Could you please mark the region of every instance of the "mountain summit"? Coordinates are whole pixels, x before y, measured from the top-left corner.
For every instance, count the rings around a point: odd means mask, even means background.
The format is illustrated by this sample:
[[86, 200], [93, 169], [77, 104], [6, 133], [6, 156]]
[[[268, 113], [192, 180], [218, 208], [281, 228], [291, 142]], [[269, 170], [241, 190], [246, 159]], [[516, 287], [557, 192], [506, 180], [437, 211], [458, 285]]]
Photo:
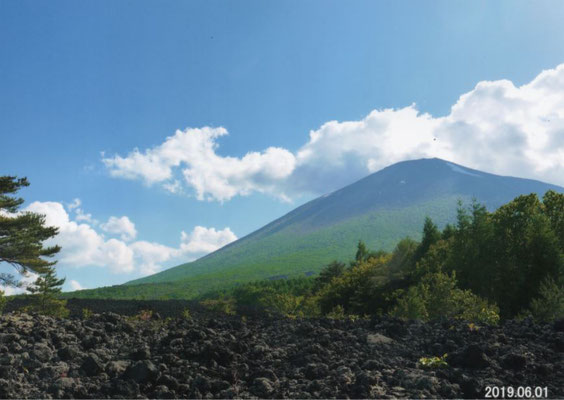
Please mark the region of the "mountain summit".
[[315, 272], [334, 259], [346, 261], [353, 258], [358, 240], [363, 240], [369, 248], [389, 250], [403, 237], [408, 236], [419, 239], [425, 216], [431, 217], [440, 227], [455, 220], [458, 200], [469, 203], [473, 197], [492, 210], [522, 194], [537, 193], [540, 197], [549, 189], [564, 193], [564, 188], [534, 180], [500, 176], [475, 170], [440, 159], [434, 158], [400, 162], [387, 167], [343, 188], [310, 201], [258, 230], [202, 258], [126, 284], [131, 285], [146, 283], [168, 283], [181, 286], [195, 295], [209, 289], [249, 280], [293, 276]]

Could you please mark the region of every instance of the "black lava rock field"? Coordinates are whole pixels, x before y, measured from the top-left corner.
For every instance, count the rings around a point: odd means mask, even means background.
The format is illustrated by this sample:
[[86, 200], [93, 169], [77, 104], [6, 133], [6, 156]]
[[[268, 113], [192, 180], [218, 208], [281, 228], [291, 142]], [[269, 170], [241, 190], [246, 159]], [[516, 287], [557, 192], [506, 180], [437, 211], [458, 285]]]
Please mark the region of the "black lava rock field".
[[[435, 323], [406, 322], [386, 317], [355, 321], [326, 319], [298, 320], [262, 315], [245, 317], [214, 314], [198, 309], [193, 309], [190, 316], [180, 316], [182, 304], [164, 302], [157, 306], [141, 305], [157, 311], [135, 317], [109, 312], [78, 317], [76, 310], [82, 307], [100, 311], [91, 301], [68, 301], [76, 316], [64, 319], [10, 312], [0, 316], [0, 398], [400, 398], [484, 398], [487, 394], [514, 393], [513, 397], [564, 398], [564, 321], [547, 324], [536, 324], [529, 320], [506, 322], [498, 327], [476, 326], [460, 321], [443, 321]], [[122, 303], [122, 309], [139, 309], [139, 302]], [[107, 301], [106, 308], [115, 310], [114, 303]], [[178, 310], [167, 318], [164, 311]]]

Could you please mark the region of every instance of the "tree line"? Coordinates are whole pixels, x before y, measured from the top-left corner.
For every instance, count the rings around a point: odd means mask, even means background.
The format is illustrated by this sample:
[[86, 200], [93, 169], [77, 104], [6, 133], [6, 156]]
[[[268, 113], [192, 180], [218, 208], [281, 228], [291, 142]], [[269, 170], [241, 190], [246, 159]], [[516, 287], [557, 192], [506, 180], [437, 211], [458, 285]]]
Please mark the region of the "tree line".
[[549, 190], [540, 200], [536, 194], [522, 195], [492, 212], [476, 201], [465, 207], [459, 202], [456, 222], [439, 229], [429, 217], [424, 222], [421, 242], [408, 238], [400, 241], [392, 252], [370, 250], [359, 240], [355, 259], [347, 263], [337, 260], [325, 266], [317, 277], [311, 278], [298, 278], [281, 281], [262, 281], [245, 284], [233, 289], [208, 295], [206, 302], [213, 298], [215, 305], [227, 304], [232, 308], [253, 306], [295, 317], [354, 317], [389, 314], [403, 318], [429, 320], [441, 318], [456, 318], [485, 323], [496, 323], [501, 319], [530, 316], [542, 321], [564, 317], [564, 194]]

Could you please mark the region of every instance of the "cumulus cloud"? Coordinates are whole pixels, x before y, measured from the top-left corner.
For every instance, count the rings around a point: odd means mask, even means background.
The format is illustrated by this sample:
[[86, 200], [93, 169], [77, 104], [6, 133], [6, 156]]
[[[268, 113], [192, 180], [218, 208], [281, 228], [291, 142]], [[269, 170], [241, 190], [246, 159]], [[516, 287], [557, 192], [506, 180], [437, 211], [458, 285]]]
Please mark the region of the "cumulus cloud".
[[297, 167], [289, 182], [296, 190], [320, 193], [336, 189], [370, 173], [378, 170], [394, 162], [412, 158], [419, 158], [427, 156], [431, 150], [442, 150], [434, 142], [433, 138], [438, 122], [428, 114], [420, 114], [414, 104], [399, 110], [387, 109], [373, 111], [362, 120], [342, 122], [334, 121], [327, 122], [317, 130], [310, 132], [309, 141], [297, 151]]
[[279, 183], [284, 180], [293, 172], [296, 157], [289, 151], [281, 148], [271, 147], [262, 152], [250, 152], [241, 158], [233, 157], [222, 157], [216, 153], [218, 138], [227, 134], [227, 130], [221, 127], [217, 128], [206, 127], [193, 129], [179, 130], [160, 145], [142, 152], [135, 148], [127, 157], [116, 156], [102, 159], [112, 176], [130, 179], [139, 179], [149, 185], [160, 183], [165, 189], [174, 193], [179, 192], [180, 184], [174, 172], [179, 167], [184, 182], [192, 188], [199, 200], [215, 200], [223, 202], [237, 195], [247, 195], [253, 192], [269, 193], [284, 198], [284, 193], [280, 191]]
[[216, 250], [236, 240], [237, 236], [228, 228], [221, 230], [199, 226], [196, 226], [189, 235], [182, 230], [180, 240], [180, 246], [175, 248], [156, 243], [144, 241], [137, 241], [130, 246], [134, 252], [138, 266], [142, 275], [148, 275], [156, 273], [162, 269], [163, 263], [175, 259], [184, 262], [192, 261], [199, 257]]
[[[157, 243], [140, 240], [131, 242], [138, 235], [134, 224], [127, 216], [117, 217], [110, 217], [106, 223], [100, 225], [99, 229], [120, 236], [120, 239], [114, 238], [107, 239], [92, 226], [86, 223], [80, 223], [73, 221], [61, 202], [43, 202], [35, 201], [23, 210], [38, 213], [45, 215], [46, 225], [58, 227], [59, 231], [57, 236], [46, 241], [45, 245], [59, 245], [63, 248], [55, 257], [59, 265], [72, 268], [95, 267], [104, 268], [115, 274], [134, 273], [146, 276], [164, 269], [166, 263], [178, 263], [192, 261], [237, 239], [236, 235], [227, 227], [221, 230], [199, 226], [194, 227], [190, 233], [181, 232], [178, 247], [172, 247]], [[69, 281], [71, 289], [81, 285], [76, 281]], [[18, 289], [6, 288], [6, 292], [11, 294]], [[81, 203], [73, 202], [75, 210]], [[21, 281], [25, 282], [32, 278], [27, 278]]]
[[473, 90], [461, 95], [447, 116], [434, 116], [420, 111], [414, 103], [403, 108], [375, 110], [359, 121], [330, 121], [310, 132], [308, 140], [294, 152], [280, 148], [270, 148], [262, 152], [251, 152], [242, 158], [219, 156], [216, 152], [219, 137], [228, 134], [224, 128], [185, 129], [168, 138], [160, 145], [142, 152], [136, 149], [125, 157], [117, 156], [102, 159], [112, 176], [141, 180], [148, 184], [160, 183], [172, 192], [180, 193], [183, 186], [194, 191], [198, 199], [225, 201], [236, 196], [259, 192], [286, 199], [290, 196], [306, 192], [320, 194], [334, 190], [393, 163], [409, 159], [428, 157], [439, 157], [470, 167], [500, 174], [528, 177], [564, 185], [564, 63], [555, 68], [544, 71], [527, 84], [518, 87], [508, 80], [480, 81]]
[[213, 228], [208, 228], [200, 226], [196, 226], [190, 234], [183, 231], [181, 233], [181, 237], [180, 252], [183, 254], [203, 254], [212, 252], [238, 239], [236, 236], [228, 227], [222, 230], [217, 230]]
[[478, 82], [473, 90], [460, 96], [447, 116], [435, 117], [419, 111], [415, 105], [395, 110], [374, 110], [361, 121], [328, 122], [319, 129], [311, 132], [309, 140], [297, 153], [297, 166], [289, 182], [302, 191], [311, 186], [318, 192], [330, 191], [396, 162], [426, 157], [439, 157], [470, 167], [500, 174], [533, 178], [564, 185], [564, 63], [556, 68], [541, 73], [531, 83], [518, 87], [508, 80]]
[[100, 228], [104, 231], [108, 233], [120, 235], [121, 239], [125, 241], [129, 241], [135, 239], [137, 232], [134, 223], [130, 221], [128, 217], [126, 216], [119, 217], [111, 216], [107, 222], [100, 225]]
[[130, 246], [134, 252], [140, 273], [144, 276], [153, 274], [162, 269], [163, 264], [173, 258], [177, 255], [177, 249], [160, 244], [144, 241], [137, 241]]
[[59, 232], [57, 236], [48, 240], [46, 245], [59, 244], [63, 249], [57, 256], [58, 261], [63, 264], [76, 267], [95, 266], [105, 266], [116, 273], [134, 272], [133, 252], [125, 243], [116, 239], [105, 240], [91, 225], [71, 221], [62, 204], [57, 202], [32, 202], [25, 210], [46, 215], [46, 225], [59, 227]]

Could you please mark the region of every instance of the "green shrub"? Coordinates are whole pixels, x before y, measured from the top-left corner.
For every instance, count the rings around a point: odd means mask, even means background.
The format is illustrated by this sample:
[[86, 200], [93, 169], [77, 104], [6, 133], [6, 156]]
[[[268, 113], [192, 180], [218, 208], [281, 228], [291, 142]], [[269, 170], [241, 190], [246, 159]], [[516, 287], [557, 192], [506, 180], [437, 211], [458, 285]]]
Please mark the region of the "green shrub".
[[127, 318], [130, 322], [149, 321], [150, 321], [153, 315], [153, 311], [151, 310], [141, 310], [136, 314], [132, 316], [127, 317]]
[[424, 298], [420, 294], [418, 289], [416, 286], [412, 286], [406, 291], [400, 290], [396, 292], [397, 302], [396, 306], [391, 310], [390, 314], [402, 318], [410, 320], [420, 319], [423, 320], [428, 320], [429, 318]]
[[422, 367], [431, 368], [439, 368], [446, 367], [449, 365], [446, 361], [448, 354], [445, 353], [442, 357], [423, 357], [419, 359], [419, 363]]
[[331, 282], [332, 279], [341, 276], [345, 272], [346, 266], [344, 263], [335, 260], [327, 265], [321, 270], [319, 274], [315, 279], [314, 292]]
[[497, 325], [500, 319], [499, 312], [499, 308], [495, 305], [491, 305], [485, 300], [474, 294], [469, 290], [462, 290], [458, 289], [453, 292], [454, 302], [456, 305], [458, 310], [454, 316], [456, 318], [474, 322], [482, 323], [492, 325]]
[[322, 316], [321, 311], [319, 304], [319, 300], [317, 296], [306, 296], [301, 304], [300, 310], [303, 316], [307, 318], [313, 318]]
[[294, 296], [288, 293], [277, 293], [270, 297], [265, 300], [267, 308], [277, 313], [287, 316], [294, 317], [303, 315], [300, 309], [302, 304], [304, 300], [304, 296]]
[[383, 291], [384, 285], [389, 282], [390, 270], [387, 264], [391, 260], [392, 255], [383, 255], [376, 258], [372, 257], [365, 261], [358, 261], [352, 268], [347, 270], [340, 276], [333, 278], [330, 283], [323, 287], [318, 293], [319, 299], [319, 303], [322, 313], [330, 313], [337, 305], [342, 306], [346, 314], [374, 314], [377, 310], [383, 306], [385, 297]]
[[190, 320], [192, 319], [192, 316], [190, 310], [187, 308], [185, 308], [182, 313], [182, 317], [185, 319]]
[[213, 299], [209, 299], [201, 301], [200, 304], [210, 311], [218, 312], [230, 315], [235, 315], [236, 313], [235, 299], [230, 297], [229, 298]]
[[40, 303], [33, 303], [27, 306], [22, 308], [22, 311], [28, 313], [34, 313], [51, 316], [57, 318], [67, 318], [69, 315], [69, 311], [66, 307], [67, 300], [49, 299], [48, 302]]
[[326, 314], [327, 318], [334, 319], [344, 319], [346, 315], [345, 314], [344, 308], [340, 305], [336, 305], [329, 313]]
[[82, 318], [84, 319], [88, 319], [92, 318], [93, 314], [92, 310], [91, 310], [87, 308], [83, 308], [82, 311]]
[[61, 292], [61, 287], [65, 280], [66, 279], [57, 279], [54, 268], [49, 267], [46, 272], [39, 276], [33, 284], [26, 289], [33, 294], [32, 299], [32, 304], [27, 307], [27, 311], [36, 312], [45, 315], [62, 318], [68, 317], [69, 311], [66, 307], [66, 300], [62, 300], [58, 298]]
[[499, 320], [499, 311], [497, 307], [488, 303], [468, 290], [457, 289], [455, 273], [450, 275], [440, 272], [425, 274], [418, 284], [409, 288], [407, 292], [403, 291], [397, 292], [397, 305], [391, 310], [392, 315], [407, 319], [420, 319], [426, 321], [443, 317], [461, 319], [476, 322], [491, 324], [497, 324]]

